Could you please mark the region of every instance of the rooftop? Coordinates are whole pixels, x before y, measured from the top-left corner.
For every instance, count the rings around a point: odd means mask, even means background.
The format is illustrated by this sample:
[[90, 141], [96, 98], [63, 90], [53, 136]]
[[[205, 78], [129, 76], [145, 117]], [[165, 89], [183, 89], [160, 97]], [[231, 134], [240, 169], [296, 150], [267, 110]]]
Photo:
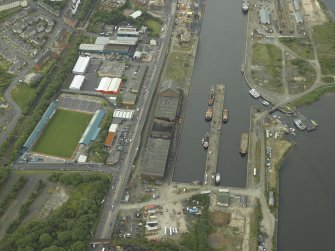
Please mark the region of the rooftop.
[[170, 143], [170, 140], [158, 139], [149, 138], [148, 142], [147, 147], [145, 150], [144, 156], [142, 162], [142, 175], [149, 176], [151, 176], [159, 178], [163, 178], [164, 176], [167, 161]]
[[109, 61], [105, 60], [107, 61], [104, 61], [100, 68], [100, 69], [98, 72], [99, 76], [105, 76], [121, 78], [125, 69], [126, 64], [124, 63], [115, 62]]

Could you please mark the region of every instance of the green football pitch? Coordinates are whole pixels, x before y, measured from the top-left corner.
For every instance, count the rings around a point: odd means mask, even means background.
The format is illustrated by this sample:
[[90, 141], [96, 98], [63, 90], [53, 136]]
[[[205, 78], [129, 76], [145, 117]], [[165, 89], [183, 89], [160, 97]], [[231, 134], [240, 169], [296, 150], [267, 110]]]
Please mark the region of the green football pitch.
[[85, 113], [66, 110], [58, 109], [47, 125], [47, 126], [35, 145], [33, 149], [34, 152], [55, 156], [67, 158], [71, 157], [82, 135], [89, 123], [93, 115]]

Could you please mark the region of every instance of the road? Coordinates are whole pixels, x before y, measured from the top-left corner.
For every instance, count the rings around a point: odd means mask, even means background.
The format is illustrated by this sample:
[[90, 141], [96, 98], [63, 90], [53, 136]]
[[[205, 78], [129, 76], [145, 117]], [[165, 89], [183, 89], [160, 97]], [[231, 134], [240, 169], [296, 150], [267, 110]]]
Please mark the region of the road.
[[129, 179], [133, 166], [134, 161], [141, 142], [141, 133], [143, 129], [154, 93], [159, 80], [160, 73], [164, 63], [168, 50], [173, 27], [174, 18], [175, 16], [176, 0], [173, 0], [171, 7], [171, 13], [167, 27], [165, 38], [162, 42], [161, 48], [158, 52], [157, 60], [155, 60], [151, 63], [154, 65], [153, 74], [150, 79], [144, 95], [140, 95], [139, 101], [137, 106], [140, 110], [138, 116], [134, 119], [138, 121], [129, 128], [129, 134], [132, 135], [132, 139], [127, 149], [124, 165], [120, 170], [119, 174], [116, 180], [117, 184], [111, 187], [106, 198], [106, 203], [95, 235], [95, 239], [108, 239], [110, 238], [114, 228], [117, 216], [114, 212], [118, 210], [120, 205], [122, 196], [123, 196], [125, 187]]
[[28, 163], [14, 164], [12, 167], [13, 170], [44, 170], [65, 171], [89, 171], [96, 172], [111, 173], [116, 176], [118, 171], [118, 167], [113, 167], [105, 165], [98, 164], [84, 163], [86, 164], [68, 163], [49, 163], [38, 162], [34, 163]]

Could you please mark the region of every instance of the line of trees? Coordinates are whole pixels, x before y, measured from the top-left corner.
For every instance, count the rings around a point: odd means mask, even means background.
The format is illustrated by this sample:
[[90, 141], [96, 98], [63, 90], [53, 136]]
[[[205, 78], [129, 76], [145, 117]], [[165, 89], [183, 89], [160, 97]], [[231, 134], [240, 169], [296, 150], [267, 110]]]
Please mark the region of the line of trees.
[[42, 180], [39, 180], [37, 185], [33, 192], [30, 195], [27, 201], [21, 206], [18, 217], [10, 224], [6, 230], [6, 234], [9, 234], [14, 232], [22, 222], [29, 212], [29, 209], [30, 207], [41, 193], [43, 189], [46, 185]]
[[5, 168], [0, 168], [0, 188], [5, 184], [10, 174], [10, 169], [7, 167], [3, 167]]
[[14, 184], [11, 190], [0, 203], [0, 218], [4, 214], [11, 203], [13, 201], [24, 186], [28, 180], [28, 178], [24, 176], [20, 176], [19, 178]]
[[31, 251], [35, 250], [50, 251], [80, 251], [87, 250], [89, 240], [91, 239], [91, 233], [94, 233], [97, 225], [102, 208], [101, 202], [107, 192], [110, 183], [108, 177], [100, 175], [63, 174], [58, 173], [51, 176], [49, 179], [60, 183], [64, 185], [71, 185], [75, 188], [71, 193], [69, 199], [62, 206], [57, 209], [52, 211], [50, 215], [45, 219], [35, 220], [19, 227], [13, 232], [5, 236], [0, 242], [0, 250], [13, 251], [20, 250]]

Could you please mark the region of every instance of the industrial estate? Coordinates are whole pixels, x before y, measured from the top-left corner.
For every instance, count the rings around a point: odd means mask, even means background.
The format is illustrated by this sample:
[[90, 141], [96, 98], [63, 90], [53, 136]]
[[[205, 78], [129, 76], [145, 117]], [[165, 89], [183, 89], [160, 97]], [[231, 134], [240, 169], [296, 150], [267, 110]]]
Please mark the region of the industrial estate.
[[[335, 46], [333, 36], [325, 38], [324, 33], [335, 33], [335, 24], [323, 4], [317, 0], [271, 1], [238, 1], [238, 15], [247, 20], [244, 58], [236, 67], [244, 83], [237, 83], [250, 100], [248, 123], [229, 145], [225, 139], [239, 122], [240, 111], [232, 103], [232, 83], [222, 81], [202, 83], [202, 93], [194, 87], [194, 69], [204, 44], [200, 38], [203, 32], [208, 2], [204, 0], [58, 0], [2, 0], [0, 4], [0, 208], [0, 250], [103, 250], [277, 250], [277, 239], [279, 196], [279, 170], [283, 159], [294, 145], [288, 138], [316, 130], [319, 122], [298, 111], [297, 107], [312, 102], [325, 93], [334, 91], [334, 54], [326, 51]], [[223, 159], [222, 150], [233, 149], [235, 158], [241, 163], [243, 186], [232, 186], [225, 168], [237, 164]], [[182, 153], [183, 147], [196, 161], [195, 167]], [[190, 119], [189, 110], [196, 112], [200, 122]], [[186, 165], [177, 166], [181, 158]]]

